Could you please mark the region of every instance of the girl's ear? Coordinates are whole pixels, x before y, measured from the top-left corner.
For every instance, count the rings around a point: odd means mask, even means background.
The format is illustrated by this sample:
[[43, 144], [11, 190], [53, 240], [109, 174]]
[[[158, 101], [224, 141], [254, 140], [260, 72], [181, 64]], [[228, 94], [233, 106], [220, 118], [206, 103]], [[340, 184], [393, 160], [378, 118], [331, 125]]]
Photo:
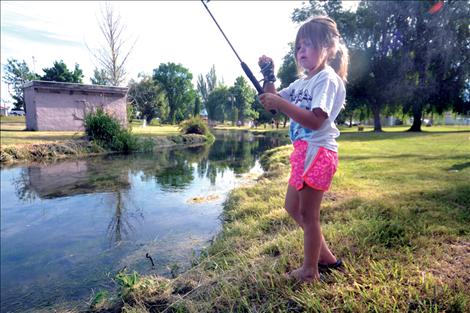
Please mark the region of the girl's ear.
[[319, 48], [321, 49], [320, 53], [319, 54], [320, 62], [318, 63], [326, 63], [326, 62], [328, 59], [328, 48], [324, 47]]

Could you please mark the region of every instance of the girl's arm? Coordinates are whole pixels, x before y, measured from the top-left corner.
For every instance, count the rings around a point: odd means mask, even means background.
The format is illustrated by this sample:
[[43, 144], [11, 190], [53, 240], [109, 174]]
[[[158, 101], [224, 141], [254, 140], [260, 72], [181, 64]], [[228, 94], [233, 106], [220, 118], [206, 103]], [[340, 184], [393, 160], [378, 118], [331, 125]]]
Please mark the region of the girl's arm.
[[267, 93], [277, 94], [277, 92], [275, 88], [275, 85], [274, 84], [269, 82], [265, 82], [263, 85], [264, 92]]
[[[292, 104], [278, 95], [273, 83], [265, 82], [263, 86], [265, 93], [260, 95], [259, 96], [260, 101], [266, 110], [274, 110], [282, 112], [304, 127], [314, 130], [316, 130], [320, 128], [325, 120], [329, 116], [322, 110], [316, 107], [313, 111], [302, 109]], [[259, 58], [259, 64], [266, 62], [272, 62], [272, 59], [264, 55]]]
[[[277, 92], [276, 90], [273, 82], [268, 82], [270, 81], [265, 80], [263, 85], [263, 89], [265, 93], [268, 93], [277, 94]], [[262, 55], [259, 59], [258, 64], [259, 64], [261, 68], [264, 62], [265, 63], [270, 62], [272, 65], [272, 70], [274, 73], [274, 67], [273, 60], [265, 55]]]
[[324, 111], [319, 108], [316, 108], [312, 111], [300, 108], [292, 104], [275, 93], [276, 92], [272, 93], [267, 90], [267, 86], [263, 87], [267, 93], [259, 95], [260, 101], [266, 110], [272, 110], [272, 109], [280, 111], [285, 114], [304, 127], [314, 130], [318, 129], [322, 126], [324, 121], [329, 117]]

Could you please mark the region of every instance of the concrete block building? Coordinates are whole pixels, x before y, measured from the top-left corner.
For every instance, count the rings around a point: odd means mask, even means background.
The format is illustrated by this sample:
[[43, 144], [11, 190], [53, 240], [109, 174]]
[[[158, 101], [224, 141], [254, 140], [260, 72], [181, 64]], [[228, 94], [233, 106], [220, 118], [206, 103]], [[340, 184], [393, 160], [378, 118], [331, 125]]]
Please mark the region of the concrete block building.
[[26, 124], [27, 130], [52, 131], [80, 131], [84, 130], [84, 126], [83, 122], [85, 114], [100, 107], [110, 114], [117, 118], [123, 126], [127, 125], [127, 112], [126, 105], [128, 88], [70, 83], [42, 81], [32, 81], [25, 84], [23, 88], [25, 101], [26, 113]]

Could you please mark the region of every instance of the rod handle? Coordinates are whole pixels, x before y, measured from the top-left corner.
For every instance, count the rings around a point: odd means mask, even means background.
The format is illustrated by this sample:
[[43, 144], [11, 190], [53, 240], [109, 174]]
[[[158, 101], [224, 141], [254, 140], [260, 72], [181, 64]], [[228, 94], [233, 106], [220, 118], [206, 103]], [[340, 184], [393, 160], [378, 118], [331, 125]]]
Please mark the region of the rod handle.
[[[243, 70], [250, 80], [254, 86], [258, 93], [258, 95], [260, 95], [264, 93], [264, 91], [260, 84], [253, 74], [249, 67], [243, 62], [240, 63]], [[275, 115], [277, 113], [276, 110], [270, 110], [271, 113]]]

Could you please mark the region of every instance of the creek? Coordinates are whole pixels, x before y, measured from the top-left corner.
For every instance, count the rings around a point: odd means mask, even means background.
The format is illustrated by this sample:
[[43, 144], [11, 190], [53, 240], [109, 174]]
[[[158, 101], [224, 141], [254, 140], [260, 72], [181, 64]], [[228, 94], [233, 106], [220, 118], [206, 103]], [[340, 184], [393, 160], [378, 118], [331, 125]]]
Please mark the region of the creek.
[[222, 228], [223, 203], [231, 190], [263, 172], [258, 159], [265, 150], [288, 143], [286, 136], [256, 136], [247, 132], [216, 132], [216, 141], [212, 145], [157, 150], [151, 153], [139, 153], [128, 155], [111, 155], [70, 160], [37, 165], [32, 164], [1, 169], [1, 312], [19, 312], [48, 309], [64, 306], [84, 307], [94, 291], [117, 289], [113, 279], [117, 272], [124, 269], [131, 273], [135, 270], [141, 274], [155, 274], [169, 277], [185, 270]]

